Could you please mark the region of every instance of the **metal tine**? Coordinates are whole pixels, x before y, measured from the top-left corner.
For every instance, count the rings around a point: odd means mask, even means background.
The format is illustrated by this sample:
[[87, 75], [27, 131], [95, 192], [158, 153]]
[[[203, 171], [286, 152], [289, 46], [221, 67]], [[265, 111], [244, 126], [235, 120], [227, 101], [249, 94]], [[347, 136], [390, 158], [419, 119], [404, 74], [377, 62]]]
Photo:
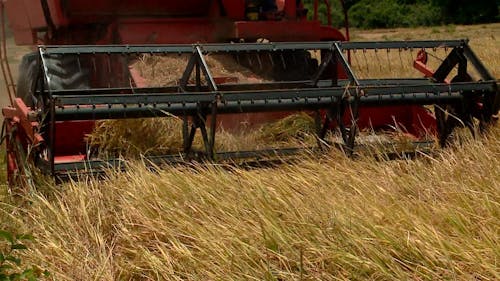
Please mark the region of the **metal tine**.
[[107, 53], [106, 55], [107, 59], [108, 73], [112, 74], [110, 73], [112, 73], [111, 64], [111, 57], [110, 53]]
[[[357, 70], [361, 76], [361, 77], [365, 78], [370, 74], [367, 72], [365, 72], [364, 68], [368, 69], [368, 66], [364, 67], [363, 68], [363, 64], [360, 60], [359, 55], [359, 50], [354, 49], [353, 51], [353, 55], [352, 57], [355, 62], [357, 69]], [[362, 59], [366, 65], [366, 59]]]
[[363, 54], [366, 67], [367, 73], [368, 75], [370, 71], [369, 68], [368, 61], [366, 55], [367, 50], [365, 49], [361, 50], [363, 51]]
[[257, 51], [256, 55], [260, 70], [264, 69], [263, 68], [263, 65], [261, 59], [260, 60], [260, 55]]
[[377, 60], [377, 64], [378, 62], [380, 72], [383, 72], [382, 64], [380, 60], [380, 58], [378, 54], [378, 48], [375, 48], [374, 51], [375, 56]]
[[240, 53], [241, 52], [237, 51], [235, 57], [236, 61], [238, 65], [241, 65], [240, 57]]
[[413, 54], [413, 48], [410, 48], [408, 49], [410, 53], [409, 59], [410, 61], [409, 60], [409, 65], [413, 65], [415, 58]]
[[82, 72], [82, 68], [80, 58], [81, 54], [79, 52], [77, 55], [77, 61], [78, 69], [80, 73]]
[[135, 94], [134, 83], [132, 83], [132, 78], [129, 67], [129, 56], [125, 53], [123, 52], [119, 54], [121, 57], [127, 68], [127, 71], [125, 71], [125, 75], [127, 76], [123, 77], [124, 81], [123, 82], [127, 84], [132, 91], [133, 94]]
[[[356, 69], [356, 72], [360, 73], [362, 77], [362, 70], [359, 65], [357, 58], [357, 53], [355, 49], [353, 49], [352, 56], [351, 55], [352, 60], [351, 60], [350, 64], [352, 68]], [[344, 49], [343, 51], [345, 51]]]
[[292, 52], [292, 57], [293, 65], [296, 65], [297, 64], [297, 60], [295, 52]]
[[389, 70], [392, 70], [391, 64], [391, 60], [389, 54], [390, 54], [390, 50], [389, 48], [385, 51], [387, 51], [386, 53], [388, 66]]
[[182, 126], [183, 144], [183, 148], [184, 152], [187, 152], [188, 148], [189, 132], [189, 127], [188, 118], [186, 113], [185, 111], [182, 117]]
[[406, 64], [403, 63], [402, 55], [401, 55], [403, 51], [401, 48], [398, 48], [398, 55], [400, 60], [400, 64], [401, 64], [403, 70], [406, 70]]
[[[110, 78], [112, 73], [111, 64], [111, 56], [108, 52], [106, 56], [107, 58], [108, 70], [108, 74], [110, 75]], [[111, 79], [107, 79], [108, 83], [108, 88], [111, 88]]]
[[280, 51], [280, 57], [282, 64], [284, 70], [285, 70], [287, 69], [285, 60], [283, 55], [283, 51]]
[[252, 59], [251, 60], [251, 56], [247, 51], [246, 55], [249, 65], [249, 66], [253, 66]]
[[93, 72], [94, 70], [93, 74], [95, 75], [97, 72], [96, 62], [95, 53], [92, 55], [91, 62], [92, 60]]
[[272, 52], [268, 52], [269, 59], [271, 63], [271, 67], [274, 67], [275, 65], [273, 57], [274, 56], [270, 53]]

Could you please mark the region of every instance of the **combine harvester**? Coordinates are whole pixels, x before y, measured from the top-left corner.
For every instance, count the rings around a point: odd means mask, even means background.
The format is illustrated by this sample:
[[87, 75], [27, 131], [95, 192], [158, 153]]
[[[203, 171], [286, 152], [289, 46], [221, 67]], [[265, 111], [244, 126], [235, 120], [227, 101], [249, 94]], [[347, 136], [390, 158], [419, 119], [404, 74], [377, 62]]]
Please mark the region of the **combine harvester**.
[[[83, 172], [98, 172], [108, 167], [123, 165], [120, 159], [100, 159], [89, 148], [84, 137], [93, 131], [96, 120], [177, 116], [183, 120], [183, 149], [179, 154], [149, 157], [152, 163], [176, 162], [203, 159], [217, 161], [238, 158], [259, 159], [285, 156], [297, 152], [296, 148], [269, 149], [257, 151], [215, 151], [214, 146], [218, 126], [230, 127], [243, 119], [252, 123], [276, 120], [293, 112], [306, 111], [316, 117], [318, 146], [327, 144], [326, 135], [336, 131], [347, 153], [356, 149], [359, 132], [397, 129], [413, 135], [417, 147], [431, 138], [445, 145], [456, 126], [485, 129], [493, 123], [500, 106], [500, 97], [497, 80], [491, 76], [465, 40], [425, 41], [351, 42], [338, 29], [322, 25], [318, 20], [318, 5], [329, 5], [329, 1], [315, 1], [312, 20], [308, 20], [301, 0], [262, 1], [228, 0], [193, 0], [173, 1], [143, 0], [99, 1], [77, 0], [3, 0], [2, 13], [7, 15], [17, 44], [33, 46], [34, 52], [23, 57], [16, 89], [9, 69], [5, 47], [5, 33], [2, 39], [2, 68], [11, 104], [3, 109], [9, 184], [13, 188], [31, 183], [32, 166], [57, 179]], [[130, 66], [142, 56], [165, 56], [174, 54], [190, 56], [176, 86], [148, 87], [140, 73]], [[206, 59], [213, 54], [224, 54], [267, 79], [258, 83], [240, 83], [229, 77], [214, 77]], [[197, 133], [201, 134], [204, 145], [203, 151], [194, 151], [192, 144]], [[412, 70], [414, 75], [392, 70], [397, 63]], [[378, 75], [370, 76], [370, 68], [389, 70], [385, 78], [380, 70]], [[435, 57], [441, 58], [433, 65], [427, 62]], [[428, 105], [435, 105], [434, 110], [429, 109]]]

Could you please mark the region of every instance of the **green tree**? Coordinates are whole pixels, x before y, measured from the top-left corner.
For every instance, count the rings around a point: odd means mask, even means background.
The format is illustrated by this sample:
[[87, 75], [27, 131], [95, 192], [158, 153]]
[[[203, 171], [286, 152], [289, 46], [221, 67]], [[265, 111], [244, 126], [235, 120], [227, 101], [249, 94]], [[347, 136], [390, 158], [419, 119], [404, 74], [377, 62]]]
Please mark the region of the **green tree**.
[[500, 1], [496, 0], [476, 0], [472, 1], [468, 0], [432, 0], [433, 4], [440, 7], [443, 22], [448, 23], [467, 24], [493, 22], [498, 21], [499, 9]]
[[[500, 20], [499, 12], [500, 0], [389, 0], [343, 0], [349, 11], [351, 26], [365, 28], [379, 28], [396, 27], [423, 26], [445, 24], [469, 24], [478, 23], [495, 22]], [[340, 0], [330, 0], [332, 7], [332, 22], [334, 26], [339, 26], [343, 25], [343, 15], [340, 3]], [[324, 5], [320, 5], [319, 13], [320, 19], [323, 23], [327, 23], [326, 12]], [[305, 7], [310, 10], [309, 16], [311, 19], [314, 0], [304, 0]]]

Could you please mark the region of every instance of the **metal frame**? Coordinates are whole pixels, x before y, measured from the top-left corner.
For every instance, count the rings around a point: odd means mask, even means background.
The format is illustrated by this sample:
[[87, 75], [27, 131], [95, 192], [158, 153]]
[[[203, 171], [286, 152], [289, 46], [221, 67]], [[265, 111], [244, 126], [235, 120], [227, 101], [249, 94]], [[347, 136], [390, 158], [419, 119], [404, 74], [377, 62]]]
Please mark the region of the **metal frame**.
[[[205, 149], [202, 158], [212, 160], [238, 157], [280, 155], [281, 150], [248, 153], [238, 152], [215, 153], [214, 149], [217, 115], [231, 113], [306, 110], [317, 111], [318, 142], [320, 146], [332, 124], [336, 123], [342, 134], [344, 145], [349, 154], [354, 151], [359, 108], [365, 106], [455, 104], [463, 102], [464, 94], [490, 97], [490, 113], [497, 111], [499, 102], [498, 83], [488, 72], [469, 47], [466, 40], [442, 41], [333, 42], [302, 43], [221, 44], [114, 46], [39, 46], [39, 51], [44, 84], [49, 85], [48, 67], [44, 58], [51, 56], [105, 54], [109, 55], [148, 54], [190, 54], [190, 58], [180, 80], [179, 86], [152, 88], [111, 88], [76, 90], [56, 90], [45, 87], [37, 91], [49, 101], [47, 110], [49, 130], [48, 135], [49, 159], [40, 166], [53, 175], [75, 168], [91, 167], [119, 163], [114, 160], [106, 161], [88, 161], [80, 163], [54, 164], [56, 121], [114, 119], [145, 117], [178, 116], [183, 119], [184, 150], [182, 154], [150, 158], [152, 162], [175, 162], [179, 160], [199, 158], [199, 154], [191, 149], [195, 134], [199, 130], [203, 137]], [[417, 50], [433, 49], [438, 47], [451, 48], [452, 52], [436, 73], [438, 78], [447, 75], [458, 62], [455, 55], [461, 53], [477, 69], [484, 81], [478, 82], [464, 82], [448, 84], [438, 79], [358, 79], [344, 54], [352, 50], [382, 49]], [[321, 50], [326, 56], [315, 75], [308, 81], [279, 82], [256, 84], [216, 84], [204, 57], [208, 53], [284, 52], [289, 50]], [[320, 80], [330, 63], [337, 69], [339, 65], [348, 78], [340, 80], [336, 72], [330, 80]], [[349, 120], [343, 120], [344, 112], [351, 111]], [[196, 84], [189, 84], [189, 78], [194, 74]], [[325, 110], [326, 115], [323, 121], [318, 110]], [[286, 155], [296, 149], [284, 150]], [[206, 85], [201, 82], [201, 76], [205, 77]], [[208, 117], [212, 122], [207, 124]]]

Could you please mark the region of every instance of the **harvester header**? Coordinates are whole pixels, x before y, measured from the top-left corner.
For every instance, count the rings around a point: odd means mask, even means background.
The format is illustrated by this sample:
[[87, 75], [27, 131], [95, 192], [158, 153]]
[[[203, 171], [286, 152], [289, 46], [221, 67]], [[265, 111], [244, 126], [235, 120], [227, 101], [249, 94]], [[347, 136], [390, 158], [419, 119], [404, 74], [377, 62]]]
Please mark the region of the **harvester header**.
[[[445, 146], [457, 128], [466, 127], [472, 132], [484, 132], [496, 120], [500, 105], [498, 82], [488, 71], [474, 53], [466, 40], [355, 42], [347, 42], [339, 31], [329, 26], [322, 26], [317, 20], [307, 21], [301, 1], [278, 1], [275, 11], [259, 11], [256, 18], [245, 15], [246, 1], [186, 1], [181, 4], [171, 1], [146, 1], [143, 9], [127, 15], [125, 7], [135, 1], [126, 1], [118, 8], [115, 20], [103, 23], [101, 16], [79, 8], [83, 2], [73, 1], [62, 7], [64, 21], [54, 16], [41, 45], [22, 60], [20, 78], [11, 104], [3, 109], [10, 186], [25, 185], [33, 167], [58, 179], [82, 173], [99, 173], [110, 167], [122, 167], [123, 161], [118, 154], [105, 158], [86, 138], [94, 132], [96, 123], [102, 120], [148, 118], [152, 120], [175, 118], [182, 121], [179, 147], [164, 155], [146, 155], [147, 161], [153, 164], [196, 161], [223, 161], [243, 158], [253, 160], [287, 157], [303, 148], [323, 150], [327, 147], [340, 147], [351, 155], [364, 142], [363, 135], [369, 133], [403, 132], [410, 136], [418, 148], [423, 144], [436, 141]], [[216, 147], [216, 137], [226, 129], [235, 131], [243, 121], [249, 127], [290, 115], [297, 112], [304, 112], [315, 119], [315, 147], [269, 147], [253, 150], [222, 151]], [[248, 79], [238, 79], [230, 70], [223, 75], [214, 70], [213, 61], [218, 59], [236, 65], [250, 73]], [[168, 74], [170, 82], [161, 81], [153, 85], [136, 65], [151, 60], [152, 76], [158, 71]], [[218, 7], [200, 16], [196, 7], [188, 17], [179, 6], [195, 2]], [[145, 20], [144, 16], [152, 3], [165, 3], [157, 12], [163, 15]], [[75, 37], [75, 31], [88, 35], [84, 43]], [[163, 13], [164, 9], [177, 13], [175, 17]], [[193, 145], [196, 138], [201, 139], [201, 145]], [[90, 19], [96, 20], [100, 24], [91, 24]]]

